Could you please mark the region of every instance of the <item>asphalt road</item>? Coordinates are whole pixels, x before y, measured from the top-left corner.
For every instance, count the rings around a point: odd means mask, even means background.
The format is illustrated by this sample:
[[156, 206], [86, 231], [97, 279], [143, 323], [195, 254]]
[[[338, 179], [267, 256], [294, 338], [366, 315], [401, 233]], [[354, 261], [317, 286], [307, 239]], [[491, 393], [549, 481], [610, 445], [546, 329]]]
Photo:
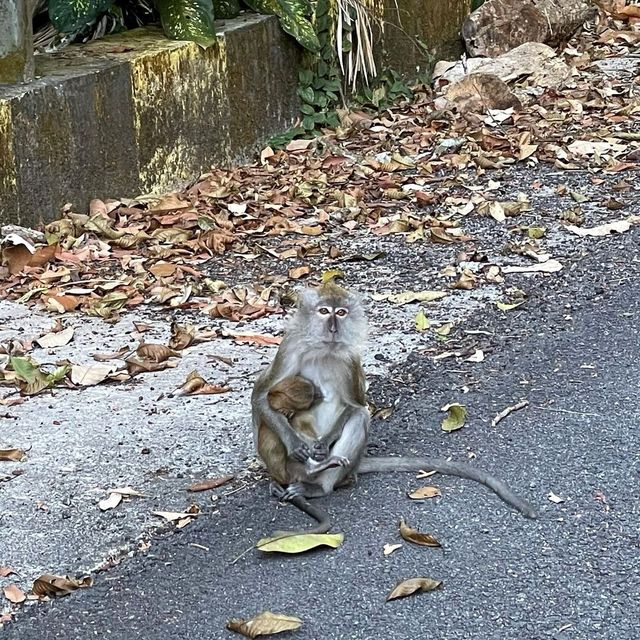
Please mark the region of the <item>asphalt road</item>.
[[[485, 488], [454, 478], [415, 479], [414, 474], [362, 477], [356, 486], [341, 490], [327, 501], [337, 529], [346, 535], [342, 548], [289, 557], [264, 555], [253, 549], [231, 564], [265, 532], [306, 522], [292, 507], [278, 506], [268, 497], [266, 484], [230, 495], [182, 531], [154, 539], [149, 550], [98, 576], [94, 587], [49, 604], [27, 607], [2, 634], [12, 640], [109, 638], [113, 640], [197, 640], [238, 637], [224, 629], [227, 618], [248, 617], [265, 609], [299, 616], [305, 623], [298, 632], [277, 636], [319, 640], [397, 638], [509, 640], [565, 639], [636, 640], [640, 626], [640, 436], [638, 432], [640, 364], [637, 357], [640, 315], [638, 230], [613, 240], [593, 240], [592, 250], [554, 277], [537, 276], [519, 281], [531, 296], [525, 306], [506, 314], [491, 309], [462, 328], [489, 332], [466, 335], [484, 349], [487, 359], [478, 365], [447, 358], [436, 363], [424, 354], [415, 354], [387, 380], [371, 379], [371, 395], [378, 405], [400, 399], [395, 412], [386, 420], [374, 420], [371, 452], [451, 455], [460, 461], [475, 453], [472, 463], [493, 471], [539, 507], [540, 519], [530, 522], [511, 510]], [[401, 515], [415, 528], [433, 533], [444, 545], [441, 551], [408, 545], [385, 558], [382, 545], [402, 542], [396, 529]], [[386, 603], [385, 596], [399, 579], [424, 575], [444, 581], [440, 590]], [[454, 400], [467, 405], [470, 423], [454, 434], [441, 433], [439, 407]], [[421, 503], [408, 500], [407, 490], [429, 483], [440, 487], [443, 497]], [[531, 404], [491, 428], [490, 421], [497, 412], [524, 398]], [[551, 493], [565, 501], [557, 503], [548, 500]]]

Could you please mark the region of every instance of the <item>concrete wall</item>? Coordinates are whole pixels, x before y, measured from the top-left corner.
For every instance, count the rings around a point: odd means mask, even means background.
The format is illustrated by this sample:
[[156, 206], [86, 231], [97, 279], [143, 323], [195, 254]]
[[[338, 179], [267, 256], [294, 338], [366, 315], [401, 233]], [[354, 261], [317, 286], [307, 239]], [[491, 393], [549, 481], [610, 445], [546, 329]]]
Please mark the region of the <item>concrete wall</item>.
[[213, 164], [232, 164], [248, 158], [272, 135], [287, 129], [298, 114], [297, 80], [300, 51], [273, 17], [253, 15], [229, 22], [221, 28], [215, 45], [204, 51], [198, 45], [166, 40], [157, 29], [135, 30], [78, 47], [70, 47], [52, 56], [37, 56], [36, 80], [27, 85], [0, 86], [0, 221], [29, 225], [54, 219], [63, 203], [72, 202], [82, 210], [91, 198], [118, 197], [171, 189], [196, 177]]
[[32, 34], [31, 17], [32, 13], [30, 3], [26, 0], [0, 0], [0, 83], [29, 81], [33, 79], [34, 65], [33, 47], [31, 46]]
[[[56, 54], [36, 57], [36, 80], [24, 85], [0, 85], [0, 223], [11, 222], [29, 226], [55, 219], [64, 203], [71, 202], [82, 211], [92, 198], [126, 197], [175, 189], [216, 164], [229, 165], [249, 158], [270, 136], [285, 131], [300, 114], [296, 92], [301, 50], [272, 17], [249, 14], [221, 26], [216, 44], [205, 51], [195, 44], [166, 40], [158, 29], [139, 29], [80, 46], [71, 46]], [[387, 0], [382, 67], [396, 68], [412, 78], [426, 70], [439, 56], [457, 56], [460, 48], [459, 28], [469, 11], [471, 0]]]

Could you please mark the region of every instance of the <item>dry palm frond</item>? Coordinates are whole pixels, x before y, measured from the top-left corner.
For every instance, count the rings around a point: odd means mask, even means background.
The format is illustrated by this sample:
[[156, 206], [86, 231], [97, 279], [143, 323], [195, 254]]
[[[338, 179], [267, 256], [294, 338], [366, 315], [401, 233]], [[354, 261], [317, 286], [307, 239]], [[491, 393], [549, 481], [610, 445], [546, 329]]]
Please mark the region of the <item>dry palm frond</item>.
[[[366, 83], [377, 74], [376, 66], [373, 54], [373, 22], [377, 23], [379, 29], [382, 33], [383, 23], [375, 0], [336, 0], [337, 7], [336, 44], [337, 56], [343, 75], [354, 91], [360, 74]], [[349, 44], [348, 51], [343, 50], [345, 40]]]

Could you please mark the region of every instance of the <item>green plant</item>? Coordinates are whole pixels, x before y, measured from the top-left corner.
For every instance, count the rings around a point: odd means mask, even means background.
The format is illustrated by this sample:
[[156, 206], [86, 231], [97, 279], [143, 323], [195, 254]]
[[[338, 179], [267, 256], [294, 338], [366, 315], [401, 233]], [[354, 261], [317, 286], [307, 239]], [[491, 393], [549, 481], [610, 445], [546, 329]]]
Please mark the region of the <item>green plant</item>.
[[377, 109], [383, 109], [393, 104], [401, 99], [410, 100], [413, 96], [413, 92], [409, 85], [404, 81], [398, 73], [391, 69], [387, 69], [377, 78], [375, 85], [362, 87], [361, 91], [354, 95], [354, 100], [362, 106]]
[[307, 0], [243, 0], [250, 8], [259, 13], [268, 14], [277, 16], [284, 31], [291, 35], [304, 47], [310, 51], [317, 52], [320, 46], [312, 24], [309, 18], [312, 13], [312, 8]]
[[[45, 0], [50, 21], [57, 31], [67, 37], [66, 41], [72, 40], [95, 28], [107, 15], [112, 24], [110, 28], [98, 29], [100, 35], [105, 32], [125, 29], [129, 26], [125, 18], [127, 13], [135, 12], [138, 7], [151, 2], [153, 6], [149, 13], [154, 14], [153, 7], [157, 10], [165, 33], [169, 38], [194, 41], [204, 46], [210, 45], [215, 39], [214, 16], [218, 18], [232, 18], [237, 16], [240, 10], [239, 0]], [[309, 17], [312, 10], [307, 0], [245, 0], [248, 6], [258, 12], [276, 15], [287, 33], [291, 34], [304, 47], [312, 51], [318, 51], [318, 43]], [[95, 31], [88, 36], [95, 37]]]
[[191, 40], [205, 47], [210, 45], [215, 41], [214, 16], [214, 10], [212, 0], [155, 0], [160, 16], [164, 32], [169, 38], [179, 40]]

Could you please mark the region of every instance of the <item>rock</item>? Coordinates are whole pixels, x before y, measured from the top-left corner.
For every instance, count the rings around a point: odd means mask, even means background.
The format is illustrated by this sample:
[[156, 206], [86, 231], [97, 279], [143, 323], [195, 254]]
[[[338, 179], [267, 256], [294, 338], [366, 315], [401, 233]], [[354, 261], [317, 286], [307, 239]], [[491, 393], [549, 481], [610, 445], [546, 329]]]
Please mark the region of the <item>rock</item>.
[[[34, 244], [41, 243], [45, 243], [45, 234], [39, 231], [33, 229], [22, 227], [23, 226], [8, 224], [10, 225], [3, 225], [0, 229], [0, 237], [4, 239], [9, 238], [12, 236], [17, 236]], [[12, 243], [16, 245], [16, 242]]]
[[466, 76], [461, 80], [447, 87], [445, 94], [446, 99], [454, 104], [461, 113], [483, 113], [491, 109], [497, 109], [501, 110], [511, 108], [518, 110], [522, 108], [522, 104], [509, 88], [506, 83], [495, 75], [484, 73], [473, 73]]
[[468, 53], [472, 56], [482, 56], [495, 57], [527, 42], [541, 42], [556, 43], [568, 37], [588, 19], [596, 13], [595, 5], [589, 0], [488, 0], [467, 18], [462, 27], [462, 33]]
[[[554, 49], [541, 43], [526, 43], [494, 59], [480, 58], [470, 58], [463, 62], [451, 63], [438, 63], [434, 69], [435, 87], [442, 87], [447, 83], [454, 85], [470, 74], [489, 74], [498, 78], [505, 83], [515, 80], [529, 78], [529, 84], [538, 87], [557, 87], [571, 76], [572, 70], [563, 60], [558, 57]], [[444, 89], [447, 93], [451, 91], [449, 87]]]

